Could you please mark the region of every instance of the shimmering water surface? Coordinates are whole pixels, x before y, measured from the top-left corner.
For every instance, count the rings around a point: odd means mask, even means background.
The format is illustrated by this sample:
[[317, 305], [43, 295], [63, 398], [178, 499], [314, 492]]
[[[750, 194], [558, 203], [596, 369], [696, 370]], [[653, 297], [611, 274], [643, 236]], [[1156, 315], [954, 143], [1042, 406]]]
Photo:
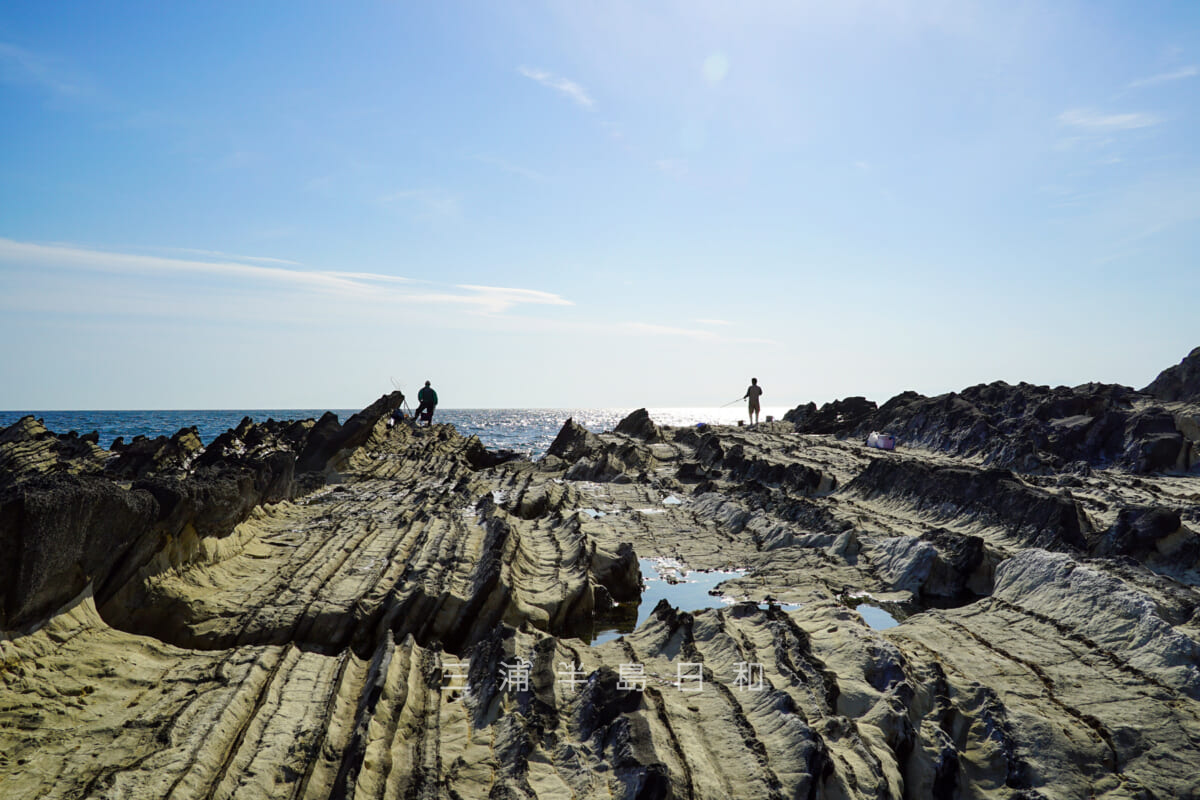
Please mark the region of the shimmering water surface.
[[660, 601], [664, 599], [679, 610], [692, 611], [725, 606], [731, 603], [732, 599], [710, 593], [722, 582], [745, 575], [745, 570], [717, 571], [689, 571], [681, 564], [671, 559], [655, 558], [640, 558], [639, 562], [644, 583], [644, 587], [636, 619], [606, 627], [599, 627], [593, 634], [593, 644], [598, 644], [615, 639], [640, 627], [648, 618]]
[[[4, 427], [29, 414], [42, 419], [48, 428], [58, 434], [74, 430], [82, 434], [94, 431], [99, 433], [101, 447], [108, 448], [116, 437], [121, 436], [127, 441], [138, 435], [153, 437], [173, 434], [183, 427], [196, 426], [202, 441], [207, 444], [248, 416], [254, 421], [320, 418], [325, 409], [237, 409], [228, 410], [58, 411], [0, 411], [0, 427]], [[476, 435], [489, 449], [507, 448], [534, 458], [542, 456], [567, 419], [571, 418], [587, 429], [596, 432], [612, 430], [633, 408], [479, 409], [438, 409], [435, 416], [435, 423], [451, 423], [464, 435]], [[674, 426], [694, 425], [699, 423], [732, 424], [745, 418], [745, 408], [741, 404], [724, 408], [652, 408], [648, 411], [655, 423]], [[332, 409], [342, 423], [359, 409]], [[785, 408], [764, 408], [762, 414], [782, 418]]]
[[[99, 445], [107, 450], [115, 438], [122, 437], [128, 441], [139, 434], [152, 438], [162, 435], [171, 436], [182, 428], [195, 426], [203, 443], [207, 445], [219, 435], [238, 425], [243, 418], [248, 416], [257, 422], [272, 420], [318, 419], [325, 410], [295, 409], [262, 409], [258, 410], [188, 410], [0, 411], [0, 427], [8, 425], [29, 414], [41, 419], [49, 430], [59, 434], [74, 430], [81, 434], [99, 432]], [[334, 411], [343, 422], [357, 410], [341, 409]]]

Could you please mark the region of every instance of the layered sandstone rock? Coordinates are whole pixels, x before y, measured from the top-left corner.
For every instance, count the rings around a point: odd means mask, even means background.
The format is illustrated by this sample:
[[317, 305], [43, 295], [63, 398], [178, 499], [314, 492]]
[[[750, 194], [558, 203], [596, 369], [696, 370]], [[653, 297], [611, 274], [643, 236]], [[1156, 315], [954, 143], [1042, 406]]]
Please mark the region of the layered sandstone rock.
[[[670, 798], [1114, 798], [1195, 796], [1195, 765], [1200, 762], [1200, 478], [1096, 468], [1023, 474], [932, 449], [880, 452], [834, 435], [798, 433], [790, 421], [745, 428], [666, 428], [637, 412], [610, 433], [594, 434], [568, 421], [546, 457], [536, 463], [489, 451], [446, 426], [389, 428], [385, 402], [355, 423], [246, 423], [199, 452], [178, 438], [139, 447], [137, 460], [47, 439], [29, 424], [0, 434], [0, 460], [8, 458], [0, 525], [5, 557], [5, 623], [0, 648], [0, 795], [6, 798], [402, 798], [411, 797]], [[593, 628], [640, 595], [638, 557], [671, 557], [696, 569], [744, 568], [720, 586], [729, 602], [694, 611], [661, 602], [635, 632], [592, 646]], [[863, 601], [886, 607], [901, 624], [875, 631], [854, 608]]]
[[247, 419], [201, 452], [194, 427], [183, 429], [173, 437], [137, 438], [127, 446], [118, 439], [111, 454], [95, 446], [96, 436], [55, 435], [29, 416], [0, 432], [0, 552], [4, 552], [0, 588], [0, 627], [18, 628], [31, 624], [91, 585], [101, 603], [128, 584], [131, 575], [152, 558], [202, 540], [225, 538], [261, 504], [282, 501], [325, 482], [404, 399], [398, 392], [384, 396], [341, 426], [335, 418], [323, 419], [324, 425], [270, 422], [255, 426]]

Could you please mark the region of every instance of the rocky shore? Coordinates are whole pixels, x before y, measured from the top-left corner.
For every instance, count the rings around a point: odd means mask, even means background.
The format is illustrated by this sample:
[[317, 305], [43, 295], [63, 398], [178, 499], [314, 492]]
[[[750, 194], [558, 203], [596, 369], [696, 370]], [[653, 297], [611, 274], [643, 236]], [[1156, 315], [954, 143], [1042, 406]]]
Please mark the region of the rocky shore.
[[[1184, 798], [1200, 796], [1200, 348], [1142, 390], [1095, 383], [1069, 389], [995, 383], [932, 399], [908, 392], [881, 405], [859, 398], [796, 408], [782, 421], [747, 427], [661, 428], [642, 410], [601, 435], [567, 421], [545, 457], [533, 462], [462, 437], [450, 426], [388, 426], [399, 395], [386, 395], [342, 424], [336, 419], [241, 424], [204, 448], [194, 430], [99, 448], [94, 437], [53, 433], [29, 416], [0, 432], [0, 798]], [[731, 601], [691, 613], [662, 601], [636, 631], [593, 645], [596, 630], [636, 612], [644, 557], [669, 557], [698, 570], [744, 568], [719, 588]], [[865, 601], [888, 610], [901, 624], [876, 631], [854, 608]], [[896, 435], [896, 452], [867, 449], [862, 441], [874, 429]]]

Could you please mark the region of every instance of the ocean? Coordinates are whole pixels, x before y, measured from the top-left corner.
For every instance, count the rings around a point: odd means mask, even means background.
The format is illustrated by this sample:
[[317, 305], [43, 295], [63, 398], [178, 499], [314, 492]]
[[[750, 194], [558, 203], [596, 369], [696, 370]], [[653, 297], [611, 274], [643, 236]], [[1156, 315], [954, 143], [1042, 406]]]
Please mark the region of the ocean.
[[[0, 429], [29, 414], [41, 419], [50, 431], [62, 434], [72, 430], [82, 433], [98, 432], [100, 447], [108, 448], [118, 435], [128, 441], [135, 436], [171, 436], [181, 428], [195, 426], [206, 445], [247, 416], [256, 421], [319, 418], [325, 409], [233, 409], [229, 410], [0, 411]], [[544, 454], [568, 417], [592, 432], [610, 431], [634, 408], [453, 409], [439, 409], [435, 413], [434, 423], [452, 423], [461, 434], [477, 436], [489, 449], [509, 449], [536, 459]], [[650, 417], [659, 425], [688, 426], [699, 424], [734, 424], [747, 418], [744, 404], [740, 403], [724, 408], [649, 408]], [[762, 411], [763, 421], [770, 415], [780, 420], [787, 409], [765, 407]], [[332, 409], [342, 423], [359, 409]]]

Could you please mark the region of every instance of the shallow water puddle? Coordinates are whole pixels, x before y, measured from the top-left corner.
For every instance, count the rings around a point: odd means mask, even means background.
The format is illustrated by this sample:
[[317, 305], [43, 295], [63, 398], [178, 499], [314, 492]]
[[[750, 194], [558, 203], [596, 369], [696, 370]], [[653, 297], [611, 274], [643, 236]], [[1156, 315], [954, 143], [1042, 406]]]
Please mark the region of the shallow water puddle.
[[598, 623], [593, 634], [592, 644], [600, 644], [634, 631], [647, 619], [660, 600], [665, 599], [675, 607], [684, 611], [694, 611], [727, 606], [732, 600], [723, 596], [708, 593], [719, 584], [734, 577], [740, 577], [746, 574], [745, 569], [707, 572], [686, 569], [685, 565], [673, 559], [661, 558], [640, 558], [639, 563], [644, 583], [644, 588], [635, 618], [630, 607], [628, 617], [619, 621]]
[[871, 628], [877, 630], [883, 630], [889, 628], [896, 627], [899, 623], [891, 614], [879, 607], [871, 605], [863, 604], [857, 606], [855, 610], [859, 613]]

